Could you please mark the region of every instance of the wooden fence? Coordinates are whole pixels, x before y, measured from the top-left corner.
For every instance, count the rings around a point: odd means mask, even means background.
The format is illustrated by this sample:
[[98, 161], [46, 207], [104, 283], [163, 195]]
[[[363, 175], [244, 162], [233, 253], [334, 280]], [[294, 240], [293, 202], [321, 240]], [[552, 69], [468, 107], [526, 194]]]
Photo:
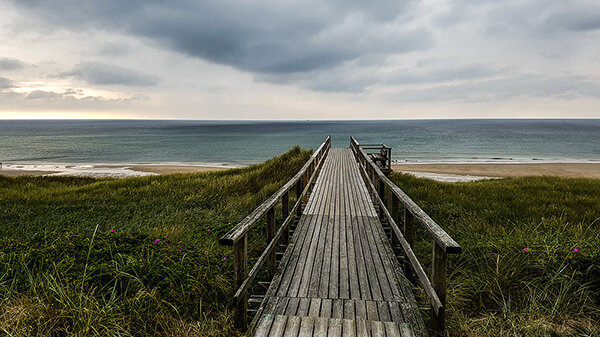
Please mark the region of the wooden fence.
[[[371, 159], [354, 138], [350, 137], [350, 146], [357, 160], [360, 164], [365, 181], [371, 190], [379, 209], [379, 217], [387, 220], [391, 228], [392, 246], [400, 245], [404, 252], [404, 266], [406, 275], [410, 277], [412, 269], [417, 276], [429, 299], [433, 310], [432, 321], [434, 331], [442, 332], [444, 328], [444, 318], [447, 281], [447, 268], [448, 254], [462, 254], [462, 248], [403, 191], [390, 180]], [[414, 223], [420, 224], [429, 234], [433, 241], [432, 266], [430, 276], [428, 277], [413, 251], [414, 239]], [[400, 210], [402, 206], [404, 210], [404, 217], [400, 220]], [[386, 190], [390, 192], [391, 200], [386, 199]], [[403, 230], [398, 226], [403, 223]]]
[[[234, 252], [234, 282], [235, 290], [234, 299], [236, 307], [235, 318], [236, 327], [242, 330], [246, 330], [248, 326], [247, 312], [248, 308], [248, 289], [262, 269], [266, 265], [268, 277], [272, 279], [276, 270], [276, 250], [281, 240], [285, 244], [289, 243], [290, 228], [296, 218], [302, 214], [302, 204], [307, 202], [309, 194], [331, 144], [331, 137], [327, 138], [315, 152], [296, 175], [232, 229], [220, 238], [220, 244], [233, 246]], [[267, 246], [248, 273], [248, 258], [247, 253], [248, 233], [262, 218], [266, 218], [266, 234]], [[281, 204], [283, 222], [276, 232], [275, 208], [280, 202]], [[294, 186], [297, 200], [290, 210], [289, 206], [289, 195]]]

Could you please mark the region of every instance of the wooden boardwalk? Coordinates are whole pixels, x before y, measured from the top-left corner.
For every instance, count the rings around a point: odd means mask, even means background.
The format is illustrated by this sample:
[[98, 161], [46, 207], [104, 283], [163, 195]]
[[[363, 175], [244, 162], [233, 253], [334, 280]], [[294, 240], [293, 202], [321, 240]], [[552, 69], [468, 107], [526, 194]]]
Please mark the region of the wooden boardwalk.
[[259, 316], [254, 336], [424, 336], [426, 331], [410, 286], [386, 236], [352, 150], [331, 148], [326, 157], [311, 194], [258, 312]]

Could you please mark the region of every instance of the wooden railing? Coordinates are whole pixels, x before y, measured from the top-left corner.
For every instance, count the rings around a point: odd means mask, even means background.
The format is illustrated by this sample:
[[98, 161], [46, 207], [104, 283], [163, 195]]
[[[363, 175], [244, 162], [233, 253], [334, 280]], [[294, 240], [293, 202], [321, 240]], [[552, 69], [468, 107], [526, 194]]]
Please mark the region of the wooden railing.
[[[374, 201], [378, 205], [380, 218], [387, 220], [391, 229], [392, 246], [400, 245], [404, 252], [404, 267], [407, 277], [412, 277], [411, 268], [417, 276], [429, 299], [432, 309], [432, 329], [438, 333], [444, 331], [444, 318], [447, 281], [447, 268], [448, 254], [462, 254], [462, 248], [402, 190], [383, 174], [378, 165], [373, 162], [355, 139], [350, 137], [350, 146], [361, 168], [363, 176], [374, 197]], [[433, 241], [432, 266], [430, 276], [428, 277], [413, 251], [414, 241], [414, 223], [420, 224], [429, 234]], [[400, 216], [400, 202], [404, 209], [402, 222]], [[391, 200], [386, 200], [386, 189], [390, 192]], [[399, 222], [403, 223], [403, 230], [399, 226]]]
[[[361, 144], [360, 147], [368, 154], [375, 164], [379, 166], [383, 173], [388, 174], [392, 171], [391, 164], [391, 148], [385, 144]], [[375, 153], [371, 151], [376, 150]]]
[[[282, 239], [284, 244], [289, 243], [290, 228], [296, 217], [302, 214], [302, 204], [307, 202], [309, 194], [330, 147], [331, 139], [327, 138], [305, 164], [296, 175], [245, 218], [222, 237], [219, 242], [223, 245], [233, 246], [234, 252], [234, 285], [235, 289], [234, 300], [236, 306], [235, 315], [235, 324], [238, 329], [246, 330], [248, 326], [247, 312], [248, 308], [248, 289], [266, 263], [268, 279], [274, 276], [276, 269], [276, 249]], [[248, 233], [264, 216], [266, 220], [266, 232], [267, 246], [249, 272], [248, 267], [247, 247], [248, 241]], [[275, 207], [281, 202], [282, 216], [283, 221], [276, 233]], [[297, 201], [290, 210], [289, 206], [289, 193], [295, 187]]]

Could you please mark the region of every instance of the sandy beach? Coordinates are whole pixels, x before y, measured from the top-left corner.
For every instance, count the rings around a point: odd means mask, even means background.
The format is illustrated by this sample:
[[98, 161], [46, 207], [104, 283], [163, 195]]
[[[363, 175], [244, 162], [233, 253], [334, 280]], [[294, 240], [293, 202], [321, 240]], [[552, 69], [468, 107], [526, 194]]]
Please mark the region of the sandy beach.
[[5, 164], [0, 171], [0, 175], [12, 177], [26, 175], [32, 176], [51, 175], [66, 175], [77, 176], [100, 177], [116, 177], [120, 178], [140, 176], [185, 173], [191, 173], [224, 170], [236, 167], [234, 166], [200, 165], [150, 164], [134, 164], [130, 165], [120, 164], [104, 164], [100, 165], [86, 164], [71, 165], [61, 164]]
[[426, 173], [440, 175], [451, 175], [477, 177], [511, 177], [534, 176], [553, 176], [583, 178], [600, 178], [600, 163], [529, 163], [515, 164], [493, 163], [484, 163], [480, 164], [393, 164], [394, 171], [410, 173]]

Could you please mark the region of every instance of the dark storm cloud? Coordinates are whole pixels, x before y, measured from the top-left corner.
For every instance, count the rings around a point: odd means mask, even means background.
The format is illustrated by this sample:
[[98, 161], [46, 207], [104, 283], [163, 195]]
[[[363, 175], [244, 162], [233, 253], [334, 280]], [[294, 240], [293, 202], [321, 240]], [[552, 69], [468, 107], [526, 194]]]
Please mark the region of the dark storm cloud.
[[304, 88], [328, 92], [361, 92], [374, 85], [433, 84], [487, 78], [497, 75], [502, 71], [482, 64], [460, 64], [460, 60], [448, 59], [429, 58], [425, 59], [410, 67], [387, 70], [379, 69], [381, 65], [374, 64], [364, 67], [354, 64], [350, 64], [330, 70], [291, 74], [269, 74], [257, 76], [258, 80], [268, 82], [295, 83]]
[[12, 58], [0, 57], [0, 70], [12, 70], [19, 69], [23, 68], [24, 64], [20, 61], [16, 59]]
[[381, 1], [376, 5], [358, 0], [346, 1], [285, 1], [277, 2], [255, 1], [195, 1], [187, 0], [167, 1], [82, 1], [70, 0], [44, 1], [29, 0], [15, 2], [18, 6], [36, 15], [40, 19], [53, 22], [56, 26], [87, 27], [110, 30], [114, 29], [144, 37], [182, 53], [239, 69], [256, 73], [284, 74], [330, 68], [367, 55], [384, 55], [426, 48], [430, 45], [430, 33], [424, 28], [411, 26], [411, 19], [407, 13], [412, 1]]
[[97, 62], [84, 62], [78, 64], [70, 71], [59, 74], [57, 77], [64, 78], [70, 77], [85, 81], [90, 84], [107, 85], [142, 86], [151, 86], [156, 85], [159, 81], [158, 77], [150, 75], [133, 70], [114, 65]]
[[12, 81], [6, 78], [2, 77], [0, 77], [0, 90], [12, 88], [14, 87], [14, 85]]

